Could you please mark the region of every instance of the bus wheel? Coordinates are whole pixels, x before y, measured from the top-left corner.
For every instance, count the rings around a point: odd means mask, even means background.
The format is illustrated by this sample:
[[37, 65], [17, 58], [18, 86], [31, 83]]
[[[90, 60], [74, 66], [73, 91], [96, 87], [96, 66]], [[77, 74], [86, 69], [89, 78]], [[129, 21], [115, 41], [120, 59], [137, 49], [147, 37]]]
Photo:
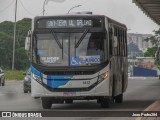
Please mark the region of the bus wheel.
[[43, 109], [51, 109], [52, 105], [52, 102], [50, 98], [41, 98], [42, 104]]
[[5, 86], [5, 79], [2, 84], [2, 86]]
[[121, 94], [119, 95], [114, 98], [116, 103], [122, 103], [123, 101], [123, 94]]
[[101, 107], [104, 108], [109, 108], [111, 103], [110, 99], [108, 98], [102, 98], [101, 100], [100, 98]]
[[68, 104], [72, 104], [73, 102], [73, 100], [71, 99], [65, 100], [65, 103]]
[[29, 91], [25, 90], [24, 89], [24, 93], [27, 93]]

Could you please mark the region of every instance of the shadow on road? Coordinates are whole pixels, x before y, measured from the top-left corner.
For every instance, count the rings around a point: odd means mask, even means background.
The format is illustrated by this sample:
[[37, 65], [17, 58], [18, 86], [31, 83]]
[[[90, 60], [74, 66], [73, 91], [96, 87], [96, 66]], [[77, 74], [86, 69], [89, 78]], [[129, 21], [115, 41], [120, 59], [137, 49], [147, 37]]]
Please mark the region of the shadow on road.
[[75, 103], [71, 104], [53, 104], [52, 107], [53, 110], [89, 110], [93, 111], [95, 110], [99, 110], [104, 111], [102, 110], [108, 111], [106, 110], [111, 111], [127, 111], [129, 110], [134, 111], [134, 110], [136, 111], [146, 109], [144, 108], [148, 107], [148, 105], [152, 104], [154, 101], [149, 100], [151, 101], [144, 100], [146, 101], [134, 100], [127, 100], [129, 101], [125, 101], [122, 103], [113, 103], [110, 108], [101, 108], [100, 104], [98, 103], [95, 102], [97, 101], [75, 101]]

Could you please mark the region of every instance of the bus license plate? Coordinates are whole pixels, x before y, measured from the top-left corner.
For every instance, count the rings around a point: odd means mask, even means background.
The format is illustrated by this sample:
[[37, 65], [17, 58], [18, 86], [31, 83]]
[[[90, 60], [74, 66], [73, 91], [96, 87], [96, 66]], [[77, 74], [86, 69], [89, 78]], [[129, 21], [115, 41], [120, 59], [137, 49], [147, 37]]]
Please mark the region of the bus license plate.
[[76, 92], [65, 92], [64, 91], [63, 96], [76, 96]]

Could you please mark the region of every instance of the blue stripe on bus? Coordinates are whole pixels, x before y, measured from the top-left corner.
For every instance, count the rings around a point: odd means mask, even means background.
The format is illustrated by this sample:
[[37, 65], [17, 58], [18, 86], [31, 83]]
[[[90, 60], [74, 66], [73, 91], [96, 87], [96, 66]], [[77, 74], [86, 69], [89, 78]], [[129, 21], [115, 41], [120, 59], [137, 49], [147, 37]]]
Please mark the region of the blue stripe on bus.
[[51, 75], [49, 75], [48, 74], [47, 79], [72, 79], [73, 76], [59, 76], [53, 75], [55, 76]]
[[[69, 81], [71, 79], [72, 79], [73, 76], [56, 76], [52, 75], [54, 76], [50, 75], [47, 75], [47, 85], [51, 87], [52, 88], [60, 88], [58, 87], [66, 85]], [[30, 68], [31, 66], [31, 72], [38, 76], [43, 76], [41, 74], [43, 73], [40, 72], [31, 65]]]
[[73, 76], [53, 76], [49, 75], [48, 77], [47, 75], [47, 85], [53, 88], [60, 88], [58, 87], [62, 86], [66, 85]]
[[70, 80], [54, 80], [50, 81], [52, 80], [47, 80], [47, 85], [51, 87], [52, 88], [60, 88], [58, 87], [66, 85], [69, 81]]
[[40, 72], [31, 65], [30, 68], [31, 66], [31, 72], [38, 76], [41, 76], [41, 72]]

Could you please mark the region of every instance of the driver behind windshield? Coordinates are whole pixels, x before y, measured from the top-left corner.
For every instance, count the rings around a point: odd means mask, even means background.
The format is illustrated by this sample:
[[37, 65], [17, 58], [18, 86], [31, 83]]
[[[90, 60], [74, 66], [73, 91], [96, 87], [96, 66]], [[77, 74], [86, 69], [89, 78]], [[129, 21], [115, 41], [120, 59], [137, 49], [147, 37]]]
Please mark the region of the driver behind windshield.
[[90, 40], [89, 46], [87, 50], [87, 56], [93, 56], [100, 55], [101, 60], [104, 60], [104, 51], [102, 50], [98, 47], [97, 46], [98, 42], [97, 44], [98, 40], [96, 42], [92, 40], [91, 42]]

